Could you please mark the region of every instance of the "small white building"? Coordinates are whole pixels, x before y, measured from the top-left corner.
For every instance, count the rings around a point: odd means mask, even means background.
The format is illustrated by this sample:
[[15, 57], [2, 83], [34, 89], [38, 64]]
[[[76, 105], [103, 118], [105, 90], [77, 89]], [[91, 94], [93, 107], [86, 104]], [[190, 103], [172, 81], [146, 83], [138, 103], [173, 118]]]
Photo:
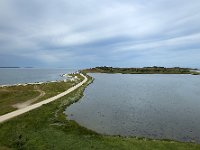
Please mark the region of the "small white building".
[[72, 81], [72, 82], [76, 80], [73, 78], [71, 78], [70, 81]]

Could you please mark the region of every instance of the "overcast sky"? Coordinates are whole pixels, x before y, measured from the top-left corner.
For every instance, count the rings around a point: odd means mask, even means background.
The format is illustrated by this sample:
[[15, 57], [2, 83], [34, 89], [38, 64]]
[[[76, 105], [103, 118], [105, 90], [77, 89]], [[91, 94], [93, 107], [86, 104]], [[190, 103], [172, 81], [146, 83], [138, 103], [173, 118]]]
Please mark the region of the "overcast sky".
[[164, 66], [171, 67], [175, 66], [186, 67], [200, 67], [200, 0], [0, 0], [0, 66], [23, 66], [46, 67], [56, 67], [79, 68], [99, 66], [137, 67], [150, 66]]

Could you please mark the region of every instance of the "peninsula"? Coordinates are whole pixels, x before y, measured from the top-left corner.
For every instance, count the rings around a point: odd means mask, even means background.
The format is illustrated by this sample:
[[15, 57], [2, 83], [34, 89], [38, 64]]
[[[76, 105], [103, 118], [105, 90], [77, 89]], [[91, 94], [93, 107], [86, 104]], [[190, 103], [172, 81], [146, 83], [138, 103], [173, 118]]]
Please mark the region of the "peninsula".
[[114, 73], [131, 74], [191, 74], [192, 72], [190, 68], [183, 68], [177, 67], [169, 68], [153, 66], [153, 67], [134, 68], [117, 68], [104, 66], [102, 67], [98, 67], [86, 69], [83, 70], [83, 72], [88, 73]]

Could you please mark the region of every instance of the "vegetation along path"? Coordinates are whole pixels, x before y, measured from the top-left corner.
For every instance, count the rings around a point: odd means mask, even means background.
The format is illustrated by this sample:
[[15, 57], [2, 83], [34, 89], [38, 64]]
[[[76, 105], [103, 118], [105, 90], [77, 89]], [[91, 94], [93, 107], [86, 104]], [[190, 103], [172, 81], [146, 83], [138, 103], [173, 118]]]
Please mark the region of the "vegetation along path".
[[20, 115], [25, 113], [29, 111], [37, 108], [45, 104], [47, 104], [60, 98], [70, 93], [75, 90], [81, 86], [86, 82], [87, 82], [87, 77], [82, 74], [80, 74], [83, 78], [84, 76], [84, 80], [76, 85], [72, 87], [64, 92], [52, 97], [40, 102], [26, 107], [21, 109], [19, 109], [15, 111], [8, 113], [4, 115], [0, 116], [0, 123], [1, 123], [12, 118]]
[[35, 102], [46, 94], [45, 92], [40, 89], [36, 84], [34, 87], [34, 89], [40, 93], [40, 95], [27, 101], [22, 103], [18, 103], [13, 105], [14, 108], [21, 109], [26, 107], [30, 105]]

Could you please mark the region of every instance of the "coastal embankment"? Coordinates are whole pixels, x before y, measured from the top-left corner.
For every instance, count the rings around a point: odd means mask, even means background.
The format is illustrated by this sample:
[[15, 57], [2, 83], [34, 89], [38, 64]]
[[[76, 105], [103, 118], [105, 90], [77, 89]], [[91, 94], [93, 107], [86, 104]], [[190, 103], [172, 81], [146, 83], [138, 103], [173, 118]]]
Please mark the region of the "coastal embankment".
[[21, 149], [25, 150], [32, 149], [38, 150], [49, 149], [66, 149], [77, 150], [100, 149], [108, 150], [112, 149], [135, 150], [150, 150], [154, 149], [171, 150], [178, 150], [176, 149], [185, 150], [200, 150], [200, 145], [192, 143], [183, 143], [174, 141], [166, 140], [153, 140], [145, 138], [134, 137], [130, 137], [112, 136], [102, 135], [92, 131], [80, 126], [74, 121], [68, 120], [65, 114], [63, 113], [68, 106], [78, 101], [83, 95], [85, 89], [93, 80], [91, 76], [85, 75], [88, 80], [84, 84], [80, 86], [76, 89], [68, 94], [50, 103], [45, 104], [38, 108], [23, 114], [0, 124], [0, 149], [4, 149], [8, 150], [13, 149]]
[[78, 88], [82, 85], [87, 81], [87, 77], [82, 74], [80, 74], [83, 78], [84, 76], [84, 80], [76, 85], [67, 90], [66, 91], [55, 96], [47, 99], [40, 102], [26, 107], [12, 112], [8, 113], [4, 115], [0, 116], [0, 123], [1, 123], [12, 118], [20, 115], [27, 112], [42, 106], [42, 105], [47, 104], [60, 98], [70, 93]]

